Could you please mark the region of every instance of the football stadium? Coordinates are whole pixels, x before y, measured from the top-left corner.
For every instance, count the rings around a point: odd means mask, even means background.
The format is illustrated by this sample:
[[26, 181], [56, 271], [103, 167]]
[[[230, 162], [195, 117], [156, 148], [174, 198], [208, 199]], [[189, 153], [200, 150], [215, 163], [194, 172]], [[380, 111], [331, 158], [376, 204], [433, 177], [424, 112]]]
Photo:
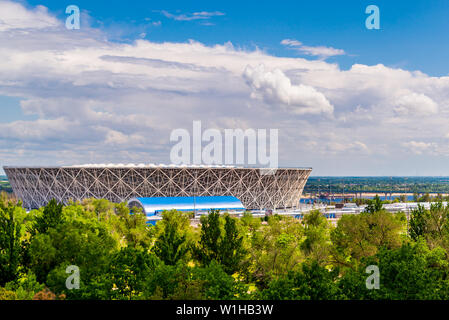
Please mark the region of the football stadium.
[[280, 168], [267, 173], [267, 169], [221, 166], [184, 166], [143, 164], [111, 165], [91, 165], [48, 167], [3, 167], [6, 173], [16, 196], [23, 201], [24, 208], [33, 209], [46, 205], [52, 198], [64, 203], [73, 200], [82, 200], [86, 198], [103, 198], [115, 202], [128, 202], [133, 199], [170, 197], [174, 198], [191, 197], [222, 197], [226, 196], [237, 198], [246, 210], [293, 209], [298, 207], [303, 189], [311, 172], [312, 168]]

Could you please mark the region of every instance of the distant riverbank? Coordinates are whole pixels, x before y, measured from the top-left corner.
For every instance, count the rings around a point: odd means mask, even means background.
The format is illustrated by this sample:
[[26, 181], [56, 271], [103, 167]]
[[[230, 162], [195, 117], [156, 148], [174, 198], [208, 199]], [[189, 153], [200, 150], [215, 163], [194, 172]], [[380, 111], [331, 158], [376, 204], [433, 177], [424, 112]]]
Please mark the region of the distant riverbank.
[[[408, 193], [410, 192], [405, 193], [395, 192], [390, 193], [388, 192], [349, 192], [342, 194], [344, 193], [335, 193], [329, 194], [325, 192], [321, 193], [327, 195], [327, 197], [334, 197], [338, 198], [343, 197], [344, 194], [346, 198], [353, 196], [355, 199], [355, 197], [370, 198], [374, 197], [377, 195], [380, 197], [385, 197], [385, 193], [389, 197], [399, 197], [402, 195], [404, 195], [408, 197], [413, 197], [415, 193]], [[304, 193], [302, 197], [303, 198], [316, 198], [317, 196], [313, 194], [309, 193]], [[439, 194], [442, 196], [448, 196], [449, 194], [447, 193], [429, 193], [430, 196], [434, 197], [438, 195]], [[420, 195], [424, 194], [425, 193], [420, 193]]]

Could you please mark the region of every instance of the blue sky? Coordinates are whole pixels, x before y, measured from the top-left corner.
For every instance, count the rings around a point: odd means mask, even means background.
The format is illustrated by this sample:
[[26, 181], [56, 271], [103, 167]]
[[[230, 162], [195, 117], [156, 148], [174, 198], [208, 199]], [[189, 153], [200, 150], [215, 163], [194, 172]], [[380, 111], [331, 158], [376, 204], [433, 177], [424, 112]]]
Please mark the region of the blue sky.
[[[206, 128], [276, 128], [280, 130], [279, 157], [281, 166], [313, 166], [315, 175], [449, 175], [449, 128], [449, 62], [449, 1], [439, 1], [166, 1], [0, 1], [0, 99], [0, 165], [66, 165], [83, 163], [134, 162], [170, 162], [170, 131], [179, 128], [191, 128], [193, 120], [201, 120]], [[64, 29], [66, 5], [76, 4], [82, 11], [80, 31]], [[380, 10], [380, 30], [367, 30], [365, 7], [376, 4]]]
[[[110, 37], [115, 40], [132, 41], [143, 32], [147, 34], [145, 38], [154, 41], [162, 42], [166, 41], [181, 42], [193, 39], [209, 45], [231, 41], [234, 45], [249, 48], [256, 46], [272, 54], [283, 56], [292, 56], [296, 54], [280, 44], [280, 40], [287, 38], [300, 39], [305, 44], [313, 46], [324, 45], [343, 49], [351, 56], [337, 57], [328, 60], [337, 62], [345, 69], [355, 63], [372, 64], [381, 63], [388, 66], [404, 68], [408, 70], [420, 70], [430, 75], [441, 76], [449, 73], [447, 54], [449, 47], [449, 2], [444, 0], [422, 1], [397, 0], [393, 1], [363, 1], [359, 0], [337, 1], [198, 1], [191, 2], [181, 1], [86, 1], [80, 0], [73, 2], [92, 17], [94, 26], [99, 26], [110, 32]], [[204, 11], [213, 12], [218, 11], [225, 14], [206, 20], [214, 25], [207, 26], [201, 25], [205, 20], [188, 21], [177, 21], [165, 17], [160, 11], [166, 11], [175, 15]], [[372, 3], [379, 7], [381, 15], [381, 30], [366, 30], [365, 25], [365, 8]], [[27, 1], [31, 5], [44, 5], [62, 19], [66, 17], [63, 9], [72, 2], [64, 3], [60, 1], [34, 1]], [[151, 26], [148, 20], [162, 22], [160, 27]]]

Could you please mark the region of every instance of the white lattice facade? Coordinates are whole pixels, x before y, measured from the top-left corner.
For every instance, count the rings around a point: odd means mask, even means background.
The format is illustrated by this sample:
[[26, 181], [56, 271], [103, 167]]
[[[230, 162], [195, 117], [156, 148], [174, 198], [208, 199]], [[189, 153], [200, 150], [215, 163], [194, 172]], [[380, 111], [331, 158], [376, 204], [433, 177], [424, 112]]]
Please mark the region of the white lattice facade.
[[22, 200], [25, 208], [39, 208], [53, 199], [66, 203], [70, 200], [81, 200], [85, 198], [103, 198], [115, 202], [124, 202], [134, 197], [165, 197], [188, 196], [222, 196], [226, 195], [237, 197], [247, 209], [297, 208], [305, 184], [312, 169], [277, 169], [274, 174], [262, 175], [259, 169], [251, 168], [182, 167], [178, 168], [156, 167], [53, 167], [38, 168], [18, 167], [4, 167], [5, 171], [16, 196]]

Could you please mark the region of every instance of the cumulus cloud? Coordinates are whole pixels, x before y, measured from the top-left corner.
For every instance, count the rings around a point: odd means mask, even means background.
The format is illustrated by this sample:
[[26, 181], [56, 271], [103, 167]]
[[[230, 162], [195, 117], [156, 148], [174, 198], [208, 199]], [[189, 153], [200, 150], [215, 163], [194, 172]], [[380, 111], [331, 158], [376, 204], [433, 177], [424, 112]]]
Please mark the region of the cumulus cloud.
[[436, 114], [438, 111], [438, 105], [430, 98], [424, 94], [413, 93], [405, 95], [398, 97], [394, 104], [394, 111], [401, 115], [423, 115]]
[[410, 142], [406, 142], [402, 143], [403, 148], [404, 147], [414, 154], [419, 155], [426, 153], [427, 154], [433, 154], [437, 152], [438, 146], [436, 143], [417, 141], [408, 141]]
[[334, 142], [328, 142], [326, 145], [326, 149], [331, 153], [351, 152], [356, 153], [368, 153], [370, 152], [367, 146], [363, 143], [359, 141], [342, 143], [343, 142], [332, 141]]
[[106, 144], [115, 146], [118, 145], [129, 145], [129, 144], [133, 145], [141, 143], [144, 143], [145, 141], [144, 137], [141, 136], [136, 134], [127, 135], [119, 131], [115, 130], [107, 130], [105, 142]]
[[311, 56], [317, 56], [322, 59], [326, 59], [333, 56], [344, 55], [347, 53], [342, 49], [337, 49], [332, 47], [320, 46], [309, 46], [303, 45], [300, 41], [292, 39], [285, 39], [280, 42], [284, 45], [292, 48], [303, 54]]
[[265, 71], [264, 65], [260, 65], [254, 68], [250, 66], [246, 66], [244, 73], [245, 78], [253, 90], [253, 97], [261, 96], [270, 102], [279, 103], [286, 105], [296, 114], [309, 114], [332, 113], [333, 107], [324, 95], [313, 87], [301, 84], [297, 85], [293, 85], [288, 77], [279, 69], [275, 69], [272, 71]]
[[47, 8], [43, 6], [37, 6], [31, 10], [26, 9], [22, 4], [8, 1], [0, 1], [0, 32], [2, 32], [13, 29], [38, 29], [58, 26], [60, 23], [57, 19], [49, 14]]
[[48, 139], [55, 139], [64, 137], [68, 140], [71, 128], [73, 128], [73, 124], [69, 121], [63, 118], [58, 118], [56, 119], [39, 119], [35, 121], [16, 121], [12, 123], [0, 124], [0, 139], [7, 139], [11, 141], [18, 140], [29, 142], [32, 141], [40, 141], [44, 142]]

